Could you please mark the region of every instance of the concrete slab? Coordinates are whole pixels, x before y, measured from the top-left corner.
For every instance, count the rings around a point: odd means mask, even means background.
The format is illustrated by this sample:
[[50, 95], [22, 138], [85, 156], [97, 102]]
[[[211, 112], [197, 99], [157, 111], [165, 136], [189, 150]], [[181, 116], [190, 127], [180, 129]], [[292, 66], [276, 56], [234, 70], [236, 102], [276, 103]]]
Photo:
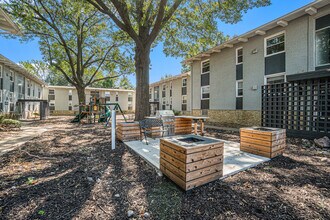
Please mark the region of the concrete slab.
[[0, 142], [0, 156], [10, 151], [14, 150], [21, 145], [37, 136], [46, 131], [50, 129], [46, 127], [39, 128], [41, 127], [25, 126], [23, 126], [19, 132], [13, 136], [1, 139]]
[[[239, 148], [239, 143], [218, 139], [224, 142], [224, 164], [223, 177], [220, 179], [223, 179], [242, 171], [255, 166], [271, 159], [267, 158], [240, 151]], [[145, 141], [141, 142], [142, 141], [136, 141], [124, 142], [125, 144], [139, 155], [153, 166], [159, 171], [160, 167], [159, 162], [160, 147], [160, 143], [159, 139], [148, 139], [148, 145], [146, 145]]]

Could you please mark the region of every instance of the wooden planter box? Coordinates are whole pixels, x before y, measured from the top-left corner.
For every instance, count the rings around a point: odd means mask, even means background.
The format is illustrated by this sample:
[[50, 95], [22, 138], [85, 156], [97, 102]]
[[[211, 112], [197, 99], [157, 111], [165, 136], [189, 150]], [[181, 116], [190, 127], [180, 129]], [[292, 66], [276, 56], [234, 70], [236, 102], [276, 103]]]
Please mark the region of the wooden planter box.
[[286, 145], [286, 129], [270, 128], [253, 127], [251, 128], [240, 128], [240, 150], [243, 151], [254, 154], [270, 158], [273, 158], [279, 155], [282, 155], [285, 149]]
[[119, 122], [121, 123], [117, 123], [117, 126], [116, 135], [118, 139], [119, 140], [125, 142], [123, 141], [128, 141], [139, 140], [140, 138], [140, 134], [139, 123], [137, 122], [128, 123], [124, 122]]
[[[117, 123], [117, 134], [116, 132], [117, 139], [124, 142], [125, 141], [129, 141], [140, 140], [140, 130], [139, 123], [137, 122], [119, 122], [121, 123]], [[159, 137], [162, 135], [159, 133], [152, 133], [150, 136], [154, 138]], [[152, 129], [155, 130], [159, 130], [161, 129], [156, 127]]]
[[176, 135], [191, 134], [192, 132], [192, 119], [186, 118], [175, 118], [175, 133]]
[[[137, 122], [130, 122], [128, 123], [124, 122], [121, 122], [117, 123], [117, 136], [118, 140], [123, 141], [128, 141], [139, 140], [140, 138], [140, 132], [139, 123]], [[186, 134], [191, 134], [192, 132], [192, 119], [180, 118], [176, 118], [174, 123], [175, 125], [175, 133], [176, 135], [181, 134], [179, 135]], [[161, 136], [161, 134], [159, 133], [154, 133], [153, 132], [152, 137], [156, 138]], [[160, 128], [152, 128], [155, 130], [160, 130]]]
[[[214, 139], [193, 135], [186, 135], [182, 136], [177, 136], [162, 138], [160, 141], [160, 168], [161, 172], [182, 188], [185, 190], [189, 190], [201, 185], [205, 184], [218, 179], [223, 176], [223, 142]], [[195, 138], [203, 140], [199, 142], [187, 143], [182, 140], [187, 138]]]

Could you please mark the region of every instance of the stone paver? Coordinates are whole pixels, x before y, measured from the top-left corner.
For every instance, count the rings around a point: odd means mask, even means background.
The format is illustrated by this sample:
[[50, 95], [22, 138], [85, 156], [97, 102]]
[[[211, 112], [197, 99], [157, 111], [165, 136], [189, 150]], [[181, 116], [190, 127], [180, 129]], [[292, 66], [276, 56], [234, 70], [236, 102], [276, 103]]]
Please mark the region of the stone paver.
[[[252, 154], [243, 152], [239, 150], [239, 143], [224, 140], [220, 140], [224, 142], [224, 158], [223, 177], [221, 178], [226, 178], [237, 173], [245, 170], [252, 167], [269, 160], [269, 158], [267, 158]], [[145, 141], [141, 142], [142, 141], [136, 141], [124, 142], [125, 144], [143, 158], [152, 165], [158, 170], [160, 169], [159, 161], [160, 157], [160, 145], [159, 139], [148, 139], [148, 145], [145, 144]]]

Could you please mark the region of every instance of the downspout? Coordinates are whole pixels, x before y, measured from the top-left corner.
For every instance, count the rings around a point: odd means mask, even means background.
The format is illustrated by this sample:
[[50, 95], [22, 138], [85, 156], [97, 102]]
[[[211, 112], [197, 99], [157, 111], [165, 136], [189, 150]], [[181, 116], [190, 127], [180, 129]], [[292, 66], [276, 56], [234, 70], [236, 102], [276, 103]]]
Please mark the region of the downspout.
[[190, 94], [191, 98], [190, 96], [190, 107], [191, 105], [190, 110], [192, 116], [193, 114], [193, 74], [194, 76], [193, 71], [193, 61], [190, 65], [190, 69], [191, 73], [190, 75], [191, 75], [190, 85], [191, 89]]

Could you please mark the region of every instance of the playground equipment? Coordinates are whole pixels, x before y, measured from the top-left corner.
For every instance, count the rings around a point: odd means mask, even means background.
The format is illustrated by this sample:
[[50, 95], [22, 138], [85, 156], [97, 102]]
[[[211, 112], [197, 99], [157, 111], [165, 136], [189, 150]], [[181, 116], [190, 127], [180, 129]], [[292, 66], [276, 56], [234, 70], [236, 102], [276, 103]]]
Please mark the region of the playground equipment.
[[98, 123], [106, 122], [106, 126], [108, 126], [113, 111], [121, 113], [126, 123], [127, 120], [119, 104], [117, 103], [106, 103], [104, 98], [100, 98], [92, 97], [90, 103], [85, 105], [86, 104], [83, 104], [79, 105], [79, 114], [75, 116], [75, 118], [70, 122], [75, 123], [80, 123], [82, 119], [86, 118], [89, 123], [96, 123], [96, 118], [98, 118]]

